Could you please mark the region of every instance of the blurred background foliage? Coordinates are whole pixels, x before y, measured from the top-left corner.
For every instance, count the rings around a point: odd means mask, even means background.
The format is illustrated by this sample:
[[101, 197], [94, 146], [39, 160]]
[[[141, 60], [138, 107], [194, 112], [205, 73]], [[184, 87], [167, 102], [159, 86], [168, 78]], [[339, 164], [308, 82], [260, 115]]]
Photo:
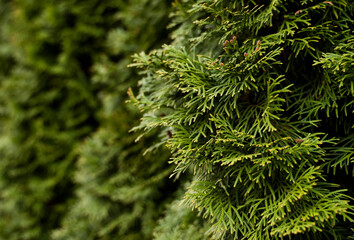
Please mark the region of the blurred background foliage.
[[[8, 240], [85, 239], [151, 239], [159, 218], [177, 194], [179, 183], [168, 178], [173, 169], [168, 164], [169, 152], [162, 148], [143, 155], [147, 145], [156, 141], [157, 135], [153, 132], [136, 143], [137, 135], [128, 131], [137, 124], [141, 115], [136, 108], [126, 104], [127, 88], [137, 88], [137, 77], [133, 70], [126, 67], [131, 61], [131, 55], [136, 52], [152, 50], [167, 41], [168, 33], [166, 29], [171, 2], [166, 0], [89, 0], [85, 1], [73, 0], [54, 1], [50, 0], [0, 0], [0, 132], [0, 239]], [[168, 138], [168, 132], [158, 138]], [[161, 229], [156, 234], [162, 236]]]

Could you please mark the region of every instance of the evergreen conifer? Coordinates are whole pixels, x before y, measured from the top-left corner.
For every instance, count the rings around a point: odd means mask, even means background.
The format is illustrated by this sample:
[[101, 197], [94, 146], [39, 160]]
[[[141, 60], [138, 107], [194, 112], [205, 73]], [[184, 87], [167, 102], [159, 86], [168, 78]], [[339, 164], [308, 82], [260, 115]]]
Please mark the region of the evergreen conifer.
[[[132, 99], [145, 113], [137, 129], [146, 133], [158, 127], [170, 132], [170, 138], [166, 142], [172, 153], [171, 163], [176, 165], [173, 176], [179, 177], [192, 172], [194, 178], [185, 195], [184, 204], [197, 211], [208, 220], [210, 237], [204, 239], [243, 239], [251, 240], [274, 239], [353, 239], [354, 233], [353, 214], [354, 147], [353, 116], [354, 112], [353, 49], [353, 16], [354, 2], [346, 0], [327, 1], [309, 0], [290, 1], [274, 0], [263, 1], [249, 0], [230, 1], [222, 0], [174, 1], [173, 25], [173, 42], [159, 50], [135, 55], [135, 67], [141, 68], [141, 88], [136, 98], [131, 91]], [[169, 211], [156, 230], [157, 240], [165, 232], [172, 232], [167, 217], [171, 215]]]
[[[106, 1], [90, 0], [86, 1], [68, 0], [59, 1], [45, 0], [34, 1], [22, 0], [10, 1], [0, 0], [1, 19], [0, 38], [0, 110], [1, 114], [0, 159], [0, 240], [45, 240], [65, 236], [70, 239], [70, 235], [61, 234], [66, 230], [59, 229], [62, 222], [72, 218], [71, 212], [80, 213], [81, 222], [72, 226], [63, 224], [63, 228], [70, 227], [80, 239], [94, 239], [98, 237], [108, 239], [119, 238], [120, 234], [143, 236], [149, 235], [161, 207], [156, 204], [163, 203], [166, 196], [157, 194], [159, 190], [166, 187], [162, 180], [164, 176], [168, 177], [171, 166], [166, 166], [167, 153], [162, 151], [158, 160], [140, 156], [144, 150], [143, 143], [133, 144], [135, 137], [127, 133], [139, 116], [136, 110], [124, 105], [128, 86], [136, 85], [136, 79], [132, 71], [125, 69], [133, 52], [149, 49], [164, 38], [168, 9], [166, 1], [112, 0]], [[130, 188], [131, 192], [129, 198], [124, 191]], [[113, 204], [121, 200], [125, 205]], [[145, 141], [154, 141], [152, 135]], [[150, 183], [142, 180], [151, 178]]]
[[[137, 134], [129, 134], [129, 130], [139, 121], [140, 113], [133, 106], [125, 104], [128, 87], [136, 88], [138, 78], [132, 69], [127, 69], [127, 64], [132, 61], [131, 56], [135, 51], [148, 50], [161, 45], [167, 34], [165, 30], [168, 18], [169, 6], [168, 1], [154, 0], [129, 0], [120, 6], [119, 16], [120, 25], [108, 32], [106, 44], [107, 51], [93, 67], [93, 81], [101, 86], [100, 90], [97, 94], [102, 104], [98, 112], [100, 127], [80, 147], [80, 156], [74, 176], [77, 184], [76, 198], [61, 227], [53, 232], [53, 239], [58, 240], [105, 239], [110, 240], [117, 239], [151, 239], [153, 230], [157, 223], [157, 219], [163, 212], [165, 203], [169, 202], [177, 185], [168, 178], [173, 169], [168, 164], [169, 153], [162, 149], [143, 154], [149, 144], [155, 141], [156, 134], [150, 134], [136, 143]], [[115, 62], [112, 56], [119, 56], [119, 61]], [[167, 139], [167, 132], [163, 135]]]

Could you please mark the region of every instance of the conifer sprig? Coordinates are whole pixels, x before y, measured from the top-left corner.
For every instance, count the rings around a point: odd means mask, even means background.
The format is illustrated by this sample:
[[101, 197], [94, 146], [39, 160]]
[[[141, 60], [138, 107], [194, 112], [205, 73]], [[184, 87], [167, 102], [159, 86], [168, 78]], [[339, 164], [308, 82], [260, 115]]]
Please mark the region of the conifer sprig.
[[332, 238], [345, 239], [352, 234], [342, 230], [353, 225], [352, 189], [329, 174], [342, 168], [347, 171], [353, 167], [352, 149], [353, 145], [352, 121], [353, 101], [351, 63], [352, 59], [351, 34], [352, 15], [349, 1], [324, 2], [318, 1], [283, 1], [273, 0], [260, 5], [253, 1], [188, 1], [184, 4], [179, 3], [175, 15], [176, 30], [173, 43], [149, 54], [135, 55], [135, 66], [142, 68], [143, 77], [139, 94], [134, 100], [145, 114], [138, 129], [168, 128], [173, 134], [166, 142], [173, 154], [170, 162], [177, 165], [175, 172], [176, 177], [193, 168], [194, 180], [186, 194], [185, 204], [198, 211], [212, 223], [210, 230], [216, 239], [315, 239]]

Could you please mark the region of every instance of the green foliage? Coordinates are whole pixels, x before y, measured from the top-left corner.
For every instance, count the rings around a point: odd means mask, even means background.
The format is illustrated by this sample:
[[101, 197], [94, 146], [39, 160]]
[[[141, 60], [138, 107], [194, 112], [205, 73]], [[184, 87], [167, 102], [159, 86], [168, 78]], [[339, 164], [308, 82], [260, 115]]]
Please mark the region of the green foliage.
[[[168, 195], [166, 187], [166, 180], [173, 169], [166, 166], [167, 154], [160, 152], [158, 160], [151, 156], [141, 157], [142, 142], [138, 145], [133, 145], [135, 135], [129, 136], [123, 143], [122, 138], [127, 137], [125, 132], [130, 125], [127, 121], [124, 126], [107, 126], [99, 131], [82, 146], [80, 158], [78, 162], [78, 169], [75, 174], [75, 179], [79, 186], [76, 192], [77, 198], [64, 222], [62, 228], [55, 231], [53, 235], [53, 239], [94, 239], [98, 238], [103, 239], [149, 239], [156, 219], [162, 209], [161, 205]], [[122, 124], [122, 119], [112, 118], [118, 122]], [[162, 195], [164, 188], [166, 196]], [[153, 137], [146, 140], [153, 140]]]
[[[3, 30], [3, 41], [1, 45], [6, 49], [7, 59], [11, 60], [1, 80], [0, 94], [2, 113], [1, 121], [3, 126], [1, 134], [0, 194], [0, 235], [2, 239], [48, 239], [49, 230], [58, 224], [60, 217], [65, 211], [66, 202], [72, 191], [72, 185], [70, 181], [75, 153], [74, 149], [77, 142], [95, 128], [94, 110], [97, 106], [83, 66], [76, 57], [80, 54], [62, 48], [63, 36], [51, 35], [53, 33], [58, 34], [67, 31], [76, 31], [62, 23], [65, 18], [60, 15], [69, 12], [69, 8], [59, 7], [56, 12], [52, 1], [45, 3], [22, 1], [4, 3], [7, 8], [8, 23]], [[89, 62], [92, 58], [89, 51], [82, 50], [82, 56]], [[81, 34], [83, 38], [89, 38], [91, 34]]]
[[148, 54], [143, 53], [135, 55], [135, 63], [131, 65], [140, 68], [143, 75], [139, 95], [132, 99], [145, 113], [137, 129], [147, 133], [158, 126], [172, 133], [167, 143], [173, 154], [170, 162], [176, 164], [174, 175], [179, 176], [189, 169], [193, 169], [194, 181], [186, 193], [185, 204], [198, 210], [212, 225], [209, 230], [215, 239], [347, 239], [353, 235], [353, 160], [354, 147], [353, 118], [354, 111], [353, 58], [353, 2], [344, 0], [332, 1], [266, 1], [261, 5], [256, 1], [175, 1], [173, 43]]
[[[139, 116], [136, 110], [123, 105], [128, 87], [136, 85], [135, 75], [125, 67], [130, 61], [130, 55], [136, 51], [147, 50], [157, 45], [166, 34], [164, 29], [167, 22], [168, 3], [164, 1], [110, 1], [89, 0], [39, 1], [18, 0], [14, 1], [0, 1], [1, 10], [0, 47], [0, 110], [1, 114], [0, 163], [0, 239], [15, 240], [37, 240], [54, 238], [75, 239], [118, 239], [125, 235], [126, 239], [149, 238], [158, 216], [173, 189], [166, 190], [166, 196], [159, 193], [167, 189], [170, 183], [163, 180], [171, 173], [171, 167], [166, 165], [168, 154], [162, 151], [157, 153], [158, 159], [149, 155], [142, 157], [144, 142], [134, 144], [135, 134], [127, 134]], [[151, 134], [145, 141], [153, 142], [155, 137]]]
[[[163, 149], [142, 155], [148, 144], [156, 140], [156, 134], [150, 134], [136, 144], [137, 134], [128, 134], [129, 130], [136, 124], [140, 114], [136, 109], [124, 104], [126, 100], [128, 87], [136, 87], [137, 79], [132, 70], [127, 70], [126, 66], [131, 60], [131, 56], [135, 51], [146, 50], [158, 45], [163, 40], [169, 7], [167, 1], [139, 1], [131, 0], [120, 4], [120, 10], [118, 14], [120, 25], [114, 28], [108, 32], [104, 47], [107, 49], [93, 65], [92, 80], [94, 84], [100, 86], [97, 95], [100, 101], [100, 109], [97, 113], [99, 121], [99, 128], [79, 147], [79, 156], [74, 177], [77, 188], [75, 192], [76, 197], [60, 228], [56, 229], [52, 234], [54, 240], [83, 239], [151, 239], [153, 230], [159, 217], [164, 209], [164, 204], [168, 201], [177, 185], [167, 178], [174, 170], [168, 164], [169, 153]], [[115, 62], [113, 56], [119, 56], [119, 61]]]
[[[204, 221], [201, 217], [196, 215], [196, 213], [185, 207], [182, 200], [178, 200], [179, 196], [183, 195], [183, 191], [179, 191], [178, 195], [177, 200], [173, 201], [168, 207], [164, 217], [159, 220], [159, 223], [154, 232], [154, 239], [159, 240], [180, 240], [178, 239], [195, 240], [210, 239], [210, 235], [207, 230], [208, 230], [208, 223]], [[181, 187], [180, 190], [184, 190]]]

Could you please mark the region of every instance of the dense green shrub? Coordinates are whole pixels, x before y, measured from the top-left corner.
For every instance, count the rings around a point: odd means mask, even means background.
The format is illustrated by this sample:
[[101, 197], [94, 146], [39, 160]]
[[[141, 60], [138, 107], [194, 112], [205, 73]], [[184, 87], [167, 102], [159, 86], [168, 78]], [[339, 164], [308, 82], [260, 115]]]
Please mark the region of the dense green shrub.
[[[135, 98], [131, 91], [132, 99], [145, 113], [139, 128], [147, 132], [159, 126], [171, 133], [167, 143], [173, 154], [171, 162], [176, 164], [174, 175], [178, 177], [193, 171], [194, 179], [185, 196], [184, 204], [198, 210], [211, 224], [208, 231], [214, 239], [348, 239], [354, 236], [353, 212], [354, 148], [353, 115], [354, 111], [353, 58], [353, 2], [348, 0], [328, 1], [302, 0], [298, 1], [283, 1], [279, 0], [263, 1], [243, 0], [237, 1], [192, 0], [175, 2], [173, 43], [148, 54], [142, 53], [135, 56], [136, 63], [132, 65], [141, 69], [143, 76], [139, 95]], [[163, 231], [172, 233], [170, 228], [163, 229], [163, 224], [169, 224], [167, 220], [160, 223], [156, 233], [157, 239], [163, 239]]]
[[[67, 198], [71, 195], [72, 185], [70, 181], [75, 154], [73, 150], [78, 142], [95, 128], [97, 124], [95, 119], [94, 112], [97, 106], [88, 78], [88, 68], [93, 57], [91, 50], [77, 47], [94, 42], [99, 30], [84, 33], [79, 31], [73, 26], [67, 26], [65, 14], [73, 14], [72, 9], [63, 2], [59, 4], [52, 1], [12, 1], [7, 3], [8, 21], [3, 32], [4, 47], [13, 63], [8, 67], [6, 75], [1, 79], [0, 96], [3, 111], [2, 122], [3, 128], [1, 134], [0, 191], [0, 235], [2, 239], [47, 239], [49, 230], [58, 224], [61, 215], [66, 211], [65, 206]], [[83, 27], [96, 24], [77, 20]], [[68, 39], [67, 35], [81, 36], [76, 40]], [[85, 59], [82, 63], [79, 58]]]
[[80, 157], [75, 175], [75, 179], [78, 184], [77, 198], [61, 228], [54, 232], [54, 239], [151, 239], [153, 229], [164, 208], [164, 203], [168, 201], [177, 185], [172, 183], [168, 178], [173, 169], [168, 164], [168, 151], [154, 151], [143, 156], [143, 147], [154, 142], [154, 133], [136, 143], [137, 134], [126, 135], [137, 122], [140, 115], [133, 107], [125, 104], [127, 88], [136, 86], [136, 77], [133, 72], [126, 69], [133, 53], [138, 50], [145, 50], [158, 45], [164, 39], [160, 31], [164, 31], [169, 8], [168, 4], [158, 0], [156, 1], [131, 1], [127, 2], [121, 16], [121, 26], [108, 33], [107, 48], [123, 58], [117, 64], [103, 56], [103, 60], [94, 65], [93, 79], [99, 84], [106, 85], [98, 95], [102, 97], [102, 108], [99, 112], [100, 120], [100, 127], [80, 148]]
[[[143, 156], [144, 142], [134, 144], [135, 135], [129, 135], [128, 131], [139, 116], [136, 110], [124, 105], [127, 88], [136, 86], [136, 77], [126, 67], [133, 52], [150, 49], [165, 38], [168, 9], [168, 1], [122, 1], [118, 0], [100, 1], [96, 0], [82, 1], [73, 0], [55, 1], [42, 0], [38, 1], [18, 0], [14, 1], [1, 1], [0, 58], [0, 99], [1, 103], [0, 172], [0, 240], [50, 239], [55, 228], [54, 238], [72, 239], [71, 232], [75, 233], [77, 239], [94, 239], [98, 236], [107, 239], [117, 239], [122, 235], [133, 235], [146, 238], [150, 235], [156, 219], [172, 189], [164, 195], [160, 194], [170, 183], [163, 180], [171, 173], [170, 166], [166, 165], [168, 154], [164, 152], [155, 153], [159, 157]], [[152, 142], [155, 137], [151, 135], [144, 140]]]

